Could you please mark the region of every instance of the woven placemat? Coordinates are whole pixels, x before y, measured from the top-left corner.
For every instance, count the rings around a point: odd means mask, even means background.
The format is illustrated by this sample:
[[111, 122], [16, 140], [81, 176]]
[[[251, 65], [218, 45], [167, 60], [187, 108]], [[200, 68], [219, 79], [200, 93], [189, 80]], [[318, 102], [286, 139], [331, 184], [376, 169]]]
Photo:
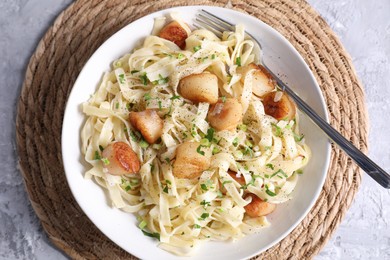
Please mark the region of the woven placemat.
[[[78, 0], [61, 13], [39, 44], [28, 65], [25, 80], [18, 105], [18, 112], [16, 122], [16, 136], [21, 169], [27, 191], [33, 207], [50, 239], [59, 248], [74, 259], [105, 259], [134, 258], [103, 235], [84, 214], [74, 199], [66, 182], [61, 155], [61, 130], [64, 111], [67, 98], [77, 77], [83, 66], [91, 55], [107, 38], [132, 21], [152, 12], [170, 7], [184, 5], [212, 5], [229, 7], [256, 17], [275, 28], [290, 41], [303, 57], [313, 72], [321, 88], [327, 104], [332, 125], [363, 151], [367, 151], [367, 114], [364, 101], [364, 94], [348, 55], [338, 39], [326, 23], [310, 5], [302, 0], [246, 0], [242, 1], [208, 0], [197, 1], [175, 0], [150, 1], [142, 0], [125, 1], [121, 0]], [[275, 246], [258, 256], [259, 259], [302, 259], [311, 258], [318, 253], [331, 236], [349, 208], [361, 182], [361, 175], [357, 167], [343, 152], [333, 148], [330, 167], [324, 187], [317, 202], [305, 219], [292, 233]]]

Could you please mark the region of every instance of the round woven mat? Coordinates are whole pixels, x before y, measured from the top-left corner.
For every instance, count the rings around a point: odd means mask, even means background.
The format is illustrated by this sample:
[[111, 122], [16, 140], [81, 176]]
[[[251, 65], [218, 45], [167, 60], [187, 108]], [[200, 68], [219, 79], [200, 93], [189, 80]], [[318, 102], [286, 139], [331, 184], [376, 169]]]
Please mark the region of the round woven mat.
[[[364, 101], [364, 94], [348, 55], [335, 35], [326, 23], [310, 5], [302, 0], [246, 0], [242, 1], [208, 0], [197, 1], [175, 0], [150, 1], [140, 0], [125, 1], [121, 0], [78, 0], [61, 13], [39, 44], [28, 65], [25, 80], [18, 105], [18, 112], [16, 122], [17, 142], [21, 168], [27, 191], [33, 207], [50, 239], [59, 248], [74, 259], [105, 259], [134, 258], [105, 237], [84, 214], [74, 199], [66, 182], [61, 155], [61, 128], [66, 101], [78, 74], [90, 56], [107, 38], [132, 21], [152, 12], [174, 6], [199, 4], [229, 7], [256, 17], [275, 28], [290, 41], [303, 57], [313, 72], [322, 90], [327, 103], [332, 125], [363, 151], [367, 151], [367, 114]], [[299, 259], [312, 258], [323, 247], [345, 215], [357, 191], [361, 181], [361, 175], [355, 164], [342, 152], [337, 149], [333, 149], [327, 180], [316, 204], [298, 227], [288, 236], [275, 246], [258, 256], [259, 259]]]

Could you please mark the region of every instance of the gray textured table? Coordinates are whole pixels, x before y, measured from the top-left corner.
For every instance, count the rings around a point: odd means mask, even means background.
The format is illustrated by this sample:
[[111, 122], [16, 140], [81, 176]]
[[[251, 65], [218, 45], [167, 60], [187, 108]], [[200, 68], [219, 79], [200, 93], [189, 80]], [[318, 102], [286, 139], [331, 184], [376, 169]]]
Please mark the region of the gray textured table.
[[[51, 244], [41, 227], [27, 197], [20, 173], [17, 168], [17, 155], [15, 149], [15, 127], [16, 105], [28, 61], [38, 42], [58, 14], [72, 2], [71, 0], [0, 0], [0, 7], [0, 126], [0, 157], [3, 164], [0, 179], [0, 259], [66, 259], [66, 257]], [[339, 36], [342, 42], [352, 57], [356, 70], [365, 88], [371, 126], [369, 140], [370, 156], [386, 170], [390, 173], [390, 136], [389, 132], [390, 108], [390, 0], [369, 1], [365, 0], [308, 0], [317, 9]], [[332, 238], [316, 259], [390, 259], [390, 191], [383, 189], [368, 177], [364, 175], [362, 184], [355, 201], [344, 220]]]

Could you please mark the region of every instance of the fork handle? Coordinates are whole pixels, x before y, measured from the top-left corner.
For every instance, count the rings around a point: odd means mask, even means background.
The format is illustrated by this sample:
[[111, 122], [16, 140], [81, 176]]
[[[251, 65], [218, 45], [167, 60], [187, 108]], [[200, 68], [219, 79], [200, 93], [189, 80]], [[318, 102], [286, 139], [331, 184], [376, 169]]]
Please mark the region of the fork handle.
[[280, 89], [286, 92], [295, 102], [300, 110], [306, 114], [312, 121], [324, 131], [329, 138], [343, 150], [356, 162], [358, 166], [362, 169], [371, 177], [383, 187], [389, 189], [390, 187], [390, 175], [386, 172], [356, 147], [336, 130], [328, 123], [323, 119], [305, 102], [291, 89], [276, 76], [268, 67], [263, 64], [263, 65], [267, 70], [275, 79]]

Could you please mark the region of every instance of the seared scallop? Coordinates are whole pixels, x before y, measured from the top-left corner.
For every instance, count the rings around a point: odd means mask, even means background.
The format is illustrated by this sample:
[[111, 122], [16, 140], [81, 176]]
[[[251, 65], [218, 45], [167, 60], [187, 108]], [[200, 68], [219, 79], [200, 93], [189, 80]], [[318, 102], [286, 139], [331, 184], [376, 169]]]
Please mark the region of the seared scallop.
[[218, 79], [216, 75], [209, 73], [193, 74], [183, 78], [179, 81], [178, 91], [183, 97], [192, 101], [196, 103], [202, 102], [206, 102], [212, 104], [216, 103], [218, 100]]
[[241, 78], [241, 82], [244, 83], [245, 79], [246, 76], [249, 71], [254, 70], [252, 73], [253, 73], [253, 81], [252, 92], [256, 95], [260, 97], [261, 97], [268, 93], [273, 91], [275, 88], [275, 81], [270, 73], [261, 65], [257, 65], [253, 63], [250, 63], [250, 64], [246, 66], [241, 69], [242, 76]]
[[241, 105], [237, 99], [231, 98], [227, 98], [223, 99], [219, 99], [218, 102], [212, 105], [208, 113], [207, 119], [212, 127], [218, 131], [227, 130], [232, 130], [236, 128], [238, 124], [242, 121], [243, 114], [243, 110]]
[[275, 92], [271, 92], [264, 96], [262, 101], [264, 106], [264, 109], [266, 114], [271, 116], [278, 120], [292, 120], [295, 116], [296, 112], [296, 108], [295, 103], [283, 92], [277, 91]]
[[174, 42], [179, 48], [184, 49], [186, 45], [185, 39], [186, 40], [188, 36], [188, 35], [185, 29], [176, 21], [172, 21], [161, 29], [158, 36], [165, 39]]
[[129, 120], [132, 126], [139, 130], [146, 141], [150, 144], [154, 143], [160, 138], [162, 134], [163, 124], [163, 120], [159, 116], [155, 110], [146, 110], [141, 112], [131, 112], [129, 115]]
[[256, 217], [265, 216], [271, 213], [275, 210], [276, 206], [275, 204], [269, 203], [262, 200], [254, 194], [250, 193], [250, 194], [245, 195], [245, 198], [250, 197], [248, 196], [252, 197], [252, 201], [247, 205], [244, 208], [247, 215], [251, 217]]
[[202, 173], [202, 172], [210, 167], [211, 152], [209, 148], [201, 146], [201, 144], [197, 142], [185, 142], [178, 146], [176, 150], [176, 159], [173, 165], [173, 175], [178, 178], [182, 178], [191, 179], [199, 177]]
[[104, 166], [103, 166], [110, 174], [115, 175], [135, 174], [139, 172], [140, 168], [140, 162], [137, 155], [127, 143], [121, 142], [115, 142], [110, 144], [104, 149], [102, 153], [103, 159], [102, 159]]

